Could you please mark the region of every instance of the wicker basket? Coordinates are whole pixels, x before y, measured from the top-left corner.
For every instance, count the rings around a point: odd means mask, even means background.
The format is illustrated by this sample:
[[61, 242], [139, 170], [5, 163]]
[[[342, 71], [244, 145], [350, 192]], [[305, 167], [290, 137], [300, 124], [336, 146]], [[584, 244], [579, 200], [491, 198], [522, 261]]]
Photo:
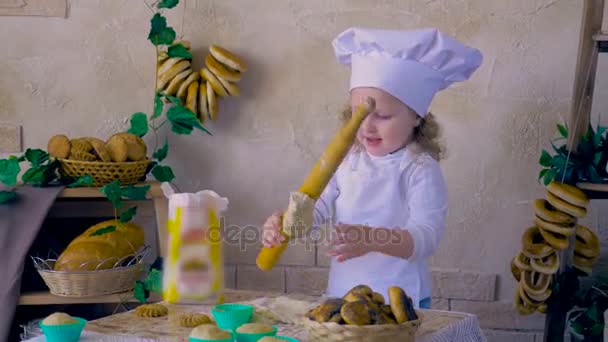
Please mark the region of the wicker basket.
[[416, 310], [419, 319], [397, 324], [367, 325], [360, 326], [354, 325], [339, 324], [333, 322], [321, 323], [305, 318], [302, 319], [302, 324], [307, 328], [311, 340], [317, 341], [338, 342], [386, 342], [391, 341], [410, 342], [414, 342], [417, 331], [423, 319], [422, 313]]
[[149, 250], [149, 246], [145, 246], [142, 250], [135, 254], [124, 258], [117, 262], [113, 268], [104, 270], [86, 271], [53, 271], [56, 259], [42, 259], [35, 257], [32, 258], [36, 269], [42, 278], [52, 294], [65, 297], [87, 297], [105, 295], [124, 292], [133, 290], [135, 283], [142, 275], [143, 267], [142, 260]]
[[84, 161], [64, 159], [59, 159], [61, 166], [60, 172], [64, 175], [76, 178], [88, 174], [93, 177], [93, 184], [90, 186], [103, 186], [119, 179], [122, 185], [135, 184], [141, 180], [144, 176], [148, 167], [151, 162], [149, 159], [133, 162], [111, 162], [89, 161]]

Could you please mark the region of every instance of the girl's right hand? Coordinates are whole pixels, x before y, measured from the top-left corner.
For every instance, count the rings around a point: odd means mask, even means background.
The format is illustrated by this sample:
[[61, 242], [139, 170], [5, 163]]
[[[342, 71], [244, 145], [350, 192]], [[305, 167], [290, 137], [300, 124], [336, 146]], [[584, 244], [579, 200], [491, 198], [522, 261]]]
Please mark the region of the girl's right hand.
[[277, 211], [268, 218], [264, 224], [263, 229], [263, 245], [266, 247], [272, 247], [281, 244], [286, 238], [281, 234], [282, 224], [282, 212]]

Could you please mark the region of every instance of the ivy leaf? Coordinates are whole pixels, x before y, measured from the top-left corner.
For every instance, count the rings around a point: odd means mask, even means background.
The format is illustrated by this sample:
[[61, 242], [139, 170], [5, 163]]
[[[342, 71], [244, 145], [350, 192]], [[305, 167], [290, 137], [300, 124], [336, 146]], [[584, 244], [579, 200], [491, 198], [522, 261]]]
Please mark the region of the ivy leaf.
[[147, 115], [141, 112], [137, 112], [132, 115], [130, 121], [131, 126], [127, 132], [141, 137], [142, 137], [148, 132], [148, 128]]
[[134, 200], [144, 200], [146, 199], [146, 195], [150, 188], [150, 185], [139, 186], [128, 185], [130, 186], [123, 187], [121, 191], [122, 191], [122, 197], [125, 197]]
[[545, 186], [549, 185], [554, 178], [555, 176], [555, 172], [551, 169], [550, 169], [544, 174], [543, 178], [544, 184]]
[[16, 198], [16, 192], [14, 191], [0, 191], [0, 204], [4, 204], [8, 203]]
[[552, 157], [551, 156], [546, 150], [542, 150], [541, 156], [539, 160], [540, 165], [541, 165], [545, 167], [550, 167], [551, 165], [551, 161]]
[[26, 171], [22, 177], [23, 182], [27, 184], [32, 184], [37, 185], [42, 184], [45, 182], [46, 178], [46, 167], [42, 165], [38, 165], [31, 168]]
[[47, 161], [49, 157], [48, 153], [40, 149], [27, 149], [25, 153], [25, 157], [33, 166], [37, 166], [42, 164], [46, 162]]
[[17, 181], [17, 176], [21, 170], [19, 164], [19, 160], [15, 158], [10, 158], [8, 159], [0, 159], [0, 182], [8, 186], [15, 186]]
[[151, 29], [149, 33], [148, 38], [155, 46], [162, 45], [169, 45], [174, 41], [176, 37], [176, 33], [174, 29], [167, 26], [167, 22], [165, 17], [163, 17], [160, 13], [156, 13], [151, 20]]
[[136, 214], [137, 211], [137, 207], [135, 206], [126, 210], [120, 214], [120, 222], [122, 223], [126, 223], [130, 221]]
[[165, 139], [165, 142], [162, 148], [159, 149], [153, 153], [153, 158], [157, 159], [160, 162], [164, 160], [167, 157], [169, 148], [168, 139]]
[[112, 203], [112, 204], [115, 209], [122, 206], [122, 190], [120, 186], [120, 180], [116, 180], [111, 183], [104, 185], [100, 190]]
[[172, 181], [175, 177], [175, 176], [172, 170], [169, 166], [165, 166], [157, 165], [152, 169], [152, 173], [155, 178], [160, 182], [168, 182]]
[[178, 105], [168, 110], [167, 115], [168, 120], [171, 122], [172, 127], [172, 131], [177, 134], [182, 134], [186, 135], [192, 132], [193, 128], [197, 128], [202, 130], [211, 135], [202, 125], [194, 113], [182, 105]]
[[151, 268], [145, 280], [146, 286], [150, 291], [158, 293], [161, 293], [163, 289], [162, 272], [157, 269]]
[[161, 0], [158, 4], [157, 8], [158, 7], [160, 9], [165, 8], [170, 9], [176, 6], [179, 2], [179, 0]]
[[83, 186], [89, 186], [93, 184], [93, 178], [91, 175], [87, 174], [82, 176], [81, 176], [73, 182], [67, 185], [68, 188], [71, 188]]
[[139, 302], [144, 303], [146, 302], [148, 297], [149, 297], [149, 291], [146, 290], [143, 282], [139, 280], [137, 280], [134, 289], [134, 298], [138, 300]]
[[550, 169], [542, 169], [539, 173], [538, 180], [540, 180], [545, 176], [547, 172], [549, 172]]
[[192, 55], [188, 49], [180, 43], [176, 44], [169, 47], [167, 53], [168, 57], [175, 57], [192, 58]]
[[153, 115], [151, 118], [151, 119], [155, 119], [159, 117], [162, 113], [163, 107], [163, 103], [161, 97], [161, 96], [158, 92], [155, 96], [154, 114]]
[[158, 256], [153, 263], [150, 268], [153, 269], [158, 269], [159, 271], [162, 270], [163, 262], [163, 258], [160, 256]]
[[166, 98], [174, 104], [177, 105], [183, 105], [182, 101], [178, 98], [173, 96], [167, 95], [165, 95], [165, 99]]
[[101, 228], [97, 230], [89, 235], [91, 237], [96, 236], [100, 236], [109, 233], [113, 232], [117, 229], [116, 228], [115, 226], [106, 226], [108, 227]]
[[563, 138], [567, 138], [568, 136], [568, 130], [562, 125], [561, 124], [557, 124], [557, 128], [560, 134]]

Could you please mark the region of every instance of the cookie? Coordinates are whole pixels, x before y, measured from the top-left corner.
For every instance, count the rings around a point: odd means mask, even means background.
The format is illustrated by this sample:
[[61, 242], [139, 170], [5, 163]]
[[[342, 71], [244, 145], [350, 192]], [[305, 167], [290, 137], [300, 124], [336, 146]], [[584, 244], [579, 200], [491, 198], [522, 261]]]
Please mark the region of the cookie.
[[49, 139], [47, 148], [50, 155], [57, 158], [63, 159], [68, 158], [70, 152], [71, 146], [70, 140], [67, 136], [63, 135], [55, 135]]
[[181, 327], [185, 327], [192, 328], [204, 324], [211, 324], [213, 323], [209, 316], [205, 314], [193, 313], [188, 313], [186, 314], [182, 314], [179, 318], [179, 324]]
[[106, 143], [106, 147], [111, 158], [112, 162], [125, 162], [128, 157], [128, 145], [126, 141], [122, 137], [115, 135], [111, 136]]
[[145, 305], [138, 306], [135, 310], [135, 314], [140, 317], [150, 318], [153, 317], [160, 317], [168, 315], [168, 309], [164, 306], [160, 304], [143, 304]]
[[98, 158], [95, 155], [89, 152], [80, 150], [71, 150], [69, 157], [69, 159], [73, 160], [84, 161], [94, 161]]
[[99, 160], [103, 161], [104, 162], [109, 162], [113, 161], [106, 146], [105, 142], [100, 139], [91, 137], [85, 139], [92, 145], [94, 151]]

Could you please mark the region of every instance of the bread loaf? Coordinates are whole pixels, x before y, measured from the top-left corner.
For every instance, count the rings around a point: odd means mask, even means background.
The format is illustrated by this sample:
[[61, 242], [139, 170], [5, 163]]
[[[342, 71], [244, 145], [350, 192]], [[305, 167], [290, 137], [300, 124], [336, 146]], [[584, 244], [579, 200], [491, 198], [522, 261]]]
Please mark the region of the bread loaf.
[[108, 220], [97, 224], [89, 228], [84, 232], [75, 238], [60, 255], [55, 264], [54, 270], [58, 271], [99, 270], [112, 268], [116, 262], [125, 257], [134, 253], [144, 245], [144, 233], [142, 227], [132, 222], [122, 223], [118, 220]]

